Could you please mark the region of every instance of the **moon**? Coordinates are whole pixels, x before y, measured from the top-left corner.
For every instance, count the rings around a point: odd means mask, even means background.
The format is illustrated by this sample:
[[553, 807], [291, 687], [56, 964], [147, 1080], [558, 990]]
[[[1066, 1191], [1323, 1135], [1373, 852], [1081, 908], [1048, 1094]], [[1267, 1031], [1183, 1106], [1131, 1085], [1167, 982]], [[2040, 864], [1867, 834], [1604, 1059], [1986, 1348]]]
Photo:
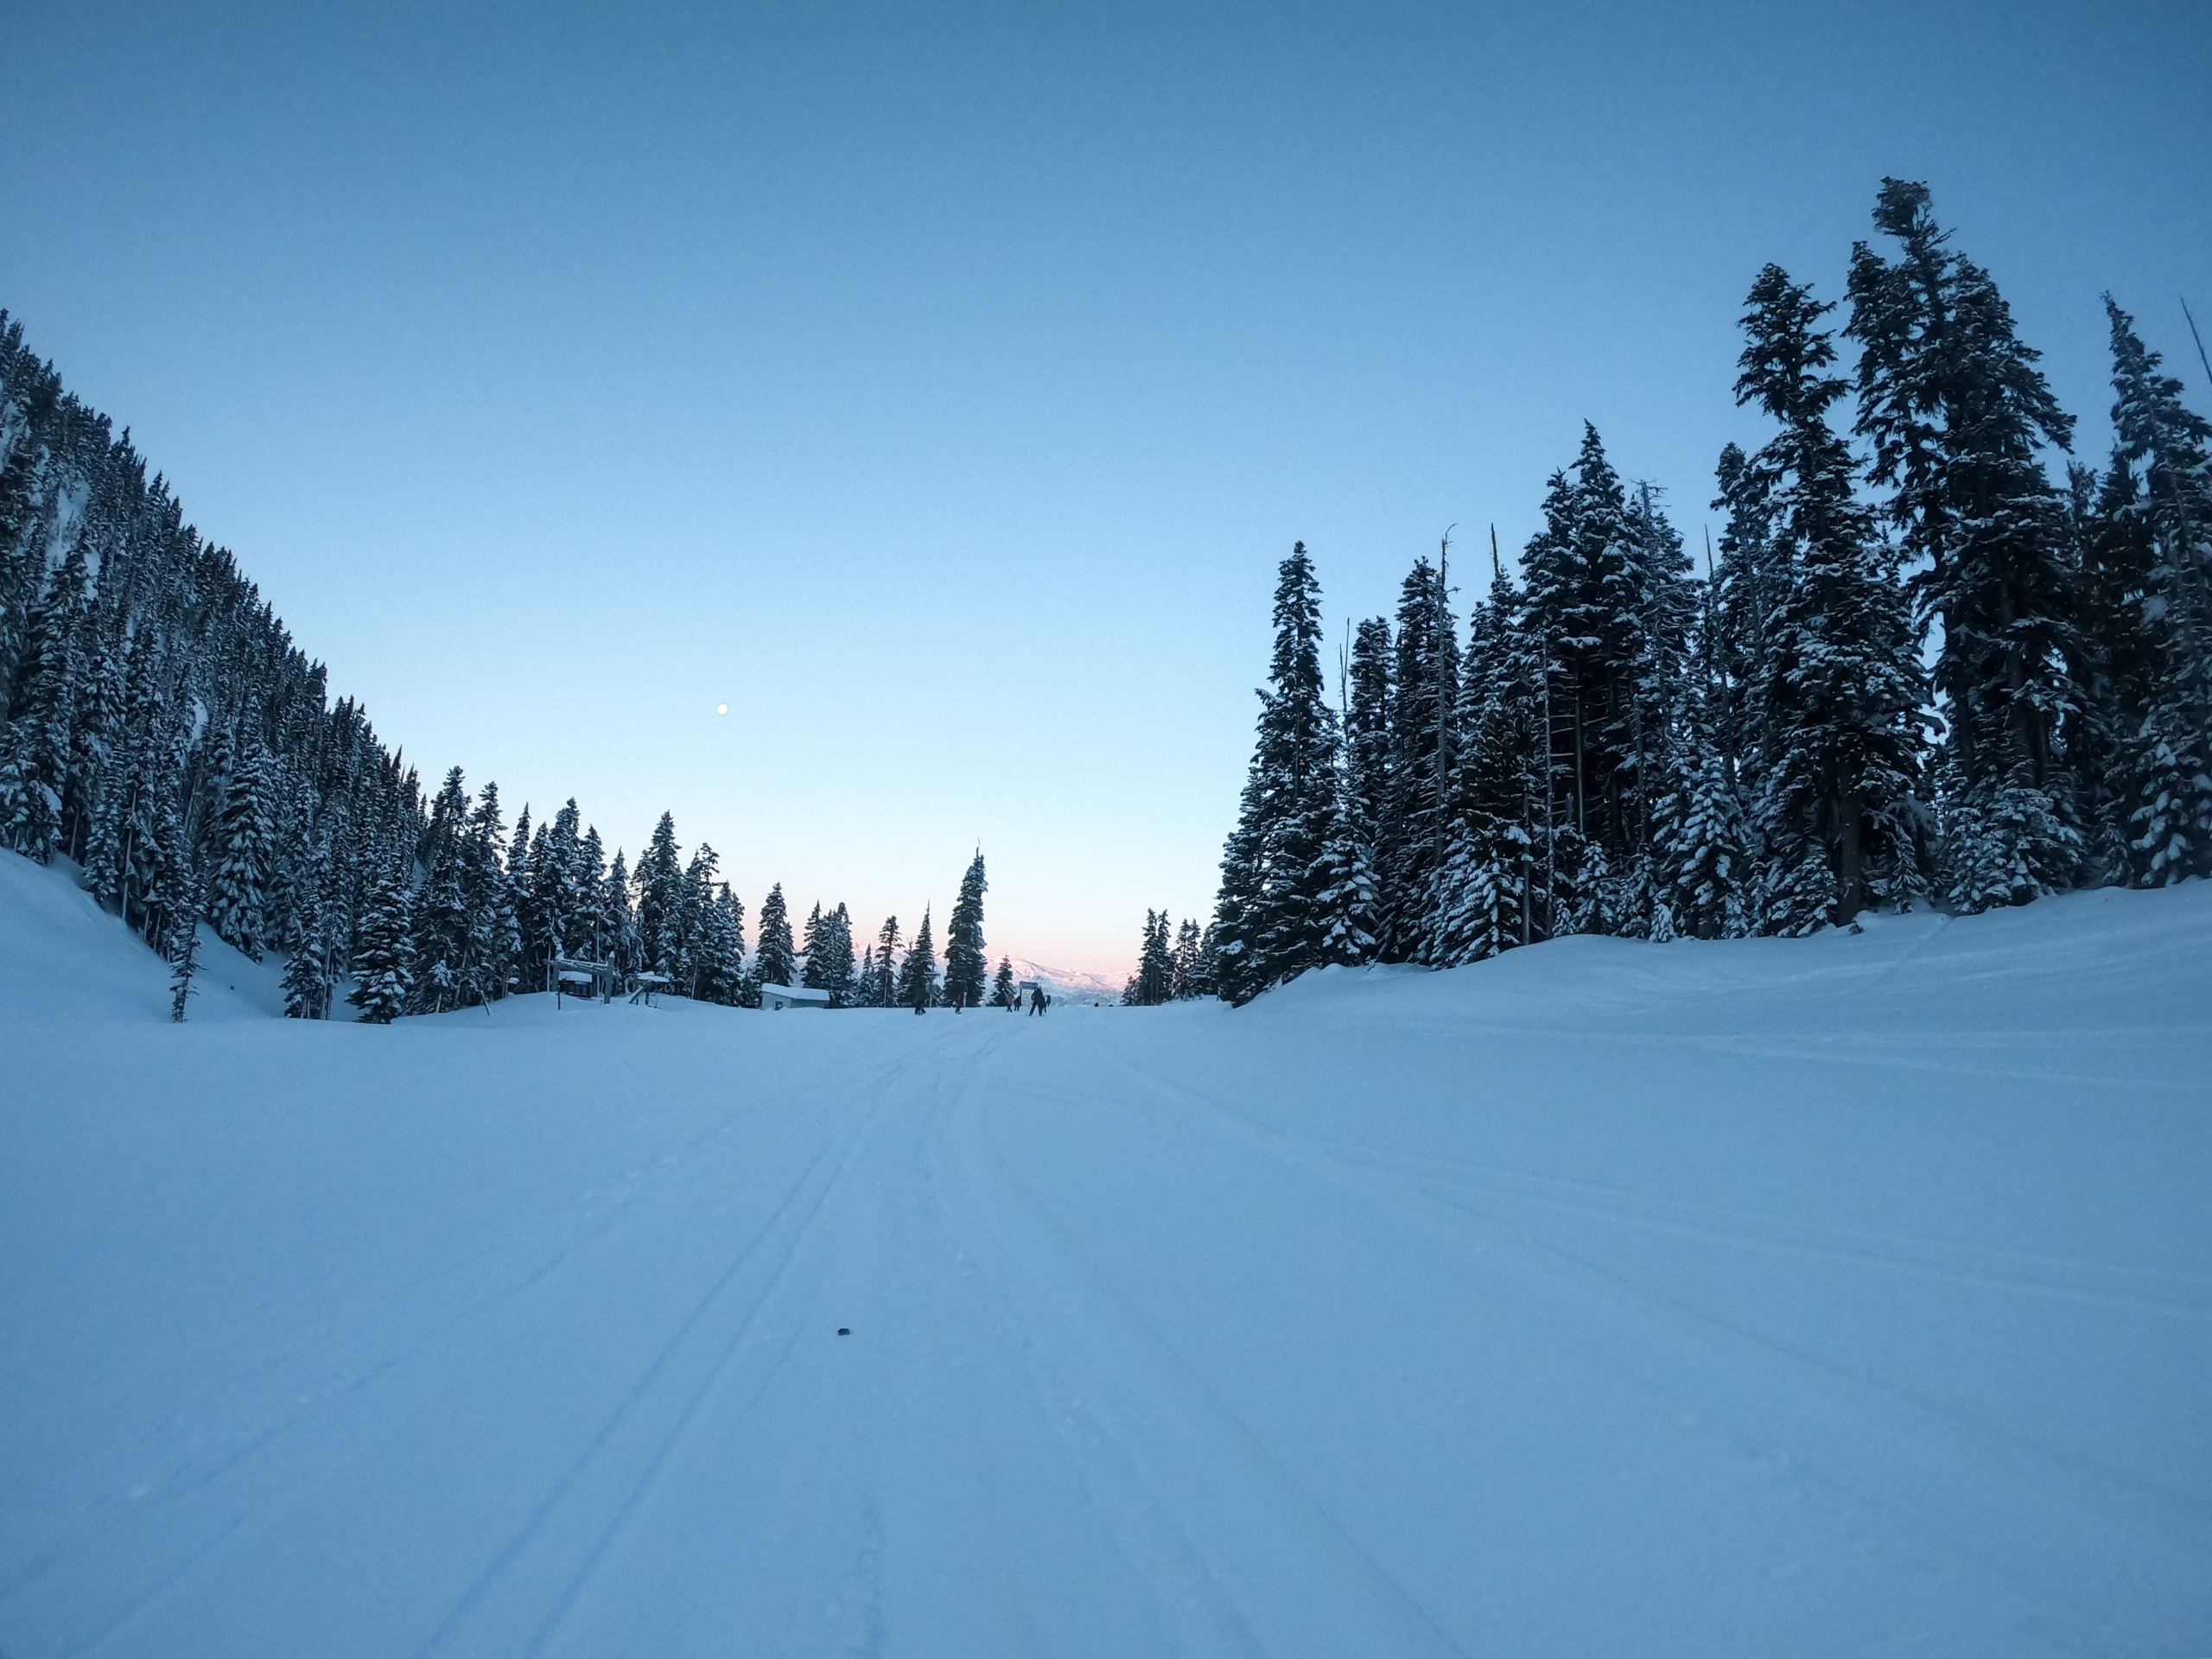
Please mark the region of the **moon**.
[[728, 705], [725, 702], [718, 704], [715, 711], [718, 715], [726, 715], [728, 711]]

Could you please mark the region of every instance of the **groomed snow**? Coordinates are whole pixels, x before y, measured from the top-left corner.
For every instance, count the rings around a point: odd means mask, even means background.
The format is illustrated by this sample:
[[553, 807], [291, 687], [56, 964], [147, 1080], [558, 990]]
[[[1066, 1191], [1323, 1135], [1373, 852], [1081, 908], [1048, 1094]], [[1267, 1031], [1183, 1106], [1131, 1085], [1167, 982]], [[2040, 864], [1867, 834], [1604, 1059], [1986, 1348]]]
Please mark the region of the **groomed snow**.
[[24, 1655], [2168, 1655], [2212, 1652], [2212, 893], [2090, 893], [1966, 921], [1912, 916], [1797, 944], [1560, 943], [1456, 972], [1324, 973], [1248, 1007], [776, 1017], [695, 1007], [553, 1007], [546, 996], [381, 1029], [265, 1018], [276, 973], [222, 952], [186, 1027], [166, 1022], [166, 970], [54, 872], [0, 860], [0, 1652]]

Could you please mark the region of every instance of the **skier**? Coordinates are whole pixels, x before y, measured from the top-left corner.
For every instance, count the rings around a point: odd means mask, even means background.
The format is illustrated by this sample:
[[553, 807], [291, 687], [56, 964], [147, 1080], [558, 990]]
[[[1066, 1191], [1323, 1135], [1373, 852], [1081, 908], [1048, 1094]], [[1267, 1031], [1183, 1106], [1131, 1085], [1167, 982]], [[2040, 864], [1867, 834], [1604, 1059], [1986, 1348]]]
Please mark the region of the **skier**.
[[1029, 1006], [1029, 1013], [1032, 1017], [1042, 1014], [1044, 1006], [1044, 996], [1040, 987], [1033, 985], [1030, 988]]

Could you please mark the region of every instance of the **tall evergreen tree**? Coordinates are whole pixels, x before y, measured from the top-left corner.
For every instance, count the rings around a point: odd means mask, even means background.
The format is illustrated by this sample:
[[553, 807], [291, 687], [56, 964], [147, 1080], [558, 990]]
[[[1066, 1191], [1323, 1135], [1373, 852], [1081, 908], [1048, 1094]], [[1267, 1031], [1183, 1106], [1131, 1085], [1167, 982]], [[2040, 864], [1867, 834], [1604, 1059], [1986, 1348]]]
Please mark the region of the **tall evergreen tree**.
[[1382, 918], [1381, 887], [1374, 865], [1372, 846], [1360, 839], [1356, 827], [1359, 820], [1358, 804], [1348, 798], [1349, 783], [1342, 791], [1319, 861], [1315, 902], [1322, 931], [1315, 958], [1319, 965], [1360, 965], [1374, 959], [1379, 948]]
[[1138, 967], [1126, 985], [1122, 998], [1124, 1006], [1142, 1007], [1160, 1006], [1170, 1000], [1173, 981], [1173, 964], [1167, 935], [1169, 918], [1165, 912], [1147, 911], [1143, 929]]
[[410, 1013], [441, 1013], [470, 1002], [470, 918], [467, 887], [470, 854], [467, 840], [469, 808], [461, 768], [451, 768], [435, 798], [421, 842], [424, 876], [408, 908], [406, 937], [410, 989]]
[[2063, 504], [2037, 459], [2041, 446], [2069, 447], [2073, 422], [2059, 407], [1988, 273], [1947, 246], [1923, 184], [1885, 179], [1873, 219], [1899, 246], [1894, 264], [1860, 242], [1851, 258], [1849, 334], [1859, 342], [1858, 429], [1872, 445], [1872, 481], [1893, 488], [1888, 508], [1920, 570], [1914, 579], [1923, 618], [1940, 624], [1933, 681], [1946, 722], [1942, 782], [1951, 899], [1965, 909], [2026, 899], [2071, 882], [2082, 849], [2068, 741], [2083, 709], [2074, 667], [2083, 659]]
[[1537, 857], [1540, 816], [1545, 799], [1541, 706], [1537, 695], [1543, 671], [1522, 632], [1521, 597], [1497, 566], [1489, 598], [1471, 613], [1458, 721], [1460, 734], [1459, 760], [1449, 799], [1445, 852], [1432, 880], [1427, 962], [1440, 968], [1479, 960], [1548, 934], [1548, 894], [1541, 884]]
[[1789, 590], [1789, 569], [1777, 556], [1764, 483], [1740, 448], [1731, 442], [1722, 450], [1716, 470], [1719, 492], [1711, 506], [1727, 514], [1719, 538], [1719, 556], [1711, 573], [1700, 639], [1711, 741], [1726, 763], [1740, 795], [1757, 795], [1758, 758], [1768, 746], [1752, 701], [1752, 688], [1770, 653], [1768, 626]]
[[983, 895], [987, 888], [983, 855], [978, 848], [963, 878], [947, 928], [943, 999], [956, 1007], [977, 1007], [983, 1001], [988, 968], [982, 928]]
[[1201, 966], [1202, 933], [1197, 920], [1187, 918], [1180, 924], [1173, 952], [1170, 995], [1175, 1000], [1186, 1000], [1211, 994], [1210, 988], [1203, 987]]
[[752, 979], [755, 986], [772, 985], [792, 986], [798, 978], [793, 937], [785, 899], [779, 882], [763, 902], [758, 918], [758, 934]]
[[42, 863], [64, 848], [63, 799], [70, 789], [71, 735], [86, 678], [81, 645], [92, 588], [85, 549], [79, 542], [29, 607], [23, 645], [9, 704], [6, 751], [0, 757], [0, 826], [10, 846]]
[[610, 963], [617, 973], [626, 977], [641, 970], [645, 958], [631, 900], [632, 884], [626, 867], [623, 851], [620, 848], [601, 887], [597, 912], [597, 937], [601, 959]]
[[388, 875], [380, 880], [366, 898], [359, 924], [359, 940], [353, 960], [355, 987], [346, 1000], [359, 1010], [362, 1023], [388, 1024], [407, 1010], [411, 987], [407, 943], [407, 899], [397, 881]]
[[632, 879], [637, 893], [635, 919], [642, 964], [646, 970], [672, 975], [680, 943], [684, 886], [680, 853], [675, 836], [672, 813], [664, 812]]
[[1384, 807], [1376, 859], [1382, 903], [1377, 953], [1389, 962], [1421, 961], [1431, 944], [1433, 884], [1448, 839], [1448, 796], [1456, 765], [1455, 715], [1459, 688], [1458, 650], [1444, 571], [1421, 557], [1401, 585], [1395, 637], [1396, 657], [1389, 727], [1393, 752], [1390, 765], [1391, 794]]
[[1662, 810], [1658, 854], [1659, 877], [1671, 912], [1669, 926], [1677, 935], [1703, 939], [1737, 938], [1748, 930], [1747, 906], [1753, 871], [1745, 813], [1725, 756], [1708, 744]]
[[2107, 545], [2116, 544], [2115, 649], [2133, 668], [2122, 717], [2133, 728], [2124, 742], [2133, 808], [2128, 816], [2136, 879], [2154, 887], [2212, 872], [2212, 424], [2181, 403], [2181, 382], [2161, 372], [2161, 356], [2144, 346], [2129, 316], [2107, 296], [2113, 361], [2115, 453]]
[[810, 918], [805, 938], [804, 985], [830, 993], [831, 1007], [849, 1007], [855, 1005], [855, 962], [849, 914], [842, 902], [832, 910], [824, 913], [817, 904]]
[[522, 951], [522, 938], [512, 895], [505, 874], [503, 822], [496, 782], [486, 782], [471, 817], [461, 849], [463, 891], [469, 916], [466, 995], [486, 1004], [507, 995], [516, 984]]
[[693, 947], [692, 995], [698, 1001], [725, 1006], [739, 1005], [743, 998], [745, 984], [742, 905], [726, 883], [713, 882], [709, 877], [709, 890], [702, 898], [697, 942]]
[[1255, 766], [1241, 794], [1238, 823], [1226, 839], [1220, 865], [1221, 877], [1211, 930], [1216, 939], [1214, 984], [1217, 996], [1240, 1006], [1268, 988], [1265, 959], [1256, 945], [1264, 869], [1262, 850], [1267, 795]]
[[1319, 899], [1327, 876], [1323, 857], [1336, 809], [1337, 721], [1325, 700], [1319, 659], [1319, 590], [1310, 557], [1300, 542], [1281, 566], [1274, 602], [1275, 641], [1268, 690], [1262, 691], [1258, 733], [1237, 827], [1225, 850], [1216, 923], [1224, 934], [1224, 953], [1234, 963], [1224, 973], [1224, 995], [1238, 1002], [1318, 963], [1325, 928]]
[[318, 1020], [327, 1016], [331, 987], [325, 947], [321, 935], [319, 902], [312, 897], [294, 912], [287, 941], [288, 957], [282, 983], [288, 1017]]
[[1788, 578], [1783, 595], [1768, 622], [1768, 652], [1753, 691], [1766, 745], [1758, 817], [1770, 864], [1761, 919], [1764, 931], [1799, 934], [1830, 920], [1847, 921], [1877, 899], [1909, 897], [1920, 880], [1910, 801], [1918, 770], [1920, 682], [1894, 562], [1853, 490], [1854, 465], [1847, 445], [1827, 424], [1827, 411], [1846, 391], [1842, 380], [1824, 372], [1836, 358], [1829, 336], [1814, 325], [1831, 308], [1770, 264], [1751, 289], [1737, 401], [1762, 407], [1783, 429], [1750, 463]]
[[884, 922], [871, 955], [867, 1003], [869, 1007], [889, 1008], [899, 1006], [897, 966], [903, 939], [895, 913]]
[[895, 1006], [914, 1008], [917, 1012], [936, 1004], [938, 999], [938, 974], [932, 938], [930, 912], [926, 906], [924, 920], [910, 944], [899, 969]]

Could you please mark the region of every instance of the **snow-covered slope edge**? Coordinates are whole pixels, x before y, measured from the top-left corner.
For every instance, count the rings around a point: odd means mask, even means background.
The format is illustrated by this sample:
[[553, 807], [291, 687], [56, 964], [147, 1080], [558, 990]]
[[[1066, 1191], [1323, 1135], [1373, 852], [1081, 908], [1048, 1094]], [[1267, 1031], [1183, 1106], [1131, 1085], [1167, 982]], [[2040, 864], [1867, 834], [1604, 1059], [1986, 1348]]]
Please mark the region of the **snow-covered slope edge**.
[[217, 1015], [168, 1025], [162, 964], [52, 873], [0, 868], [0, 1651], [103, 1655], [906, 1651], [978, 1654], [2171, 1655], [2212, 1629], [2212, 889], [2083, 895], [1995, 917], [1888, 918], [1854, 936], [1711, 946], [1571, 939], [1452, 973], [1319, 974], [1244, 1008], [791, 1016], [506, 1004], [379, 1029]]
[[[117, 918], [103, 911], [80, 884], [75, 867], [63, 860], [45, 867], [13, 852], [0, 851], [0, 1001], [18, 1018], [78, 1024], [168, 1019], [171, 998], [169, 966]], [[282, 958], [273, 954], [256, 964], [201, 926], [200, 958], [188, 1016], [194, 1020], [224, 1020], [283, 1014]]]

